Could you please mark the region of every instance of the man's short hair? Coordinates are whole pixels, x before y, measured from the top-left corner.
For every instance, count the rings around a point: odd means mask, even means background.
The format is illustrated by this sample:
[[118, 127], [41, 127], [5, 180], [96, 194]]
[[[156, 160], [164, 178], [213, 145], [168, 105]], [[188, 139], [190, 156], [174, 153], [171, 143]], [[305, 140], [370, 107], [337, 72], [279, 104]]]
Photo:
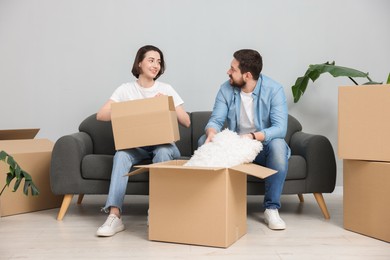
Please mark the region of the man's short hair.
[[239, 63], [238, 67], [242, 73], [250, 72], [255, 80], [258, 80], [259, 77], [263, 66], [262, 57], [257, 51], [250, 49], [243, 49], [236, 51], [233, 55], [233, 56]]

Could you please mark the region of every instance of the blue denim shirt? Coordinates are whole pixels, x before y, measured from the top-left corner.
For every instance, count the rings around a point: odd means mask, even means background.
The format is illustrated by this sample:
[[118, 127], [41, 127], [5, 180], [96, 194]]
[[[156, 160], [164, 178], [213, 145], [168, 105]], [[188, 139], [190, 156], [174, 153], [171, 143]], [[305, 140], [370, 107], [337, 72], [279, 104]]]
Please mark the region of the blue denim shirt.
[[[274, 138], [284, 138], [287, 131], [287, 126], [288, 114], [287, 103], [283, 87], [278, 83], [266, 76], [261, 74], [258, 80], [255, 88], [252, 94], [254, 106], [254, 124], [257, 130], [263, 132], [265, 135], [264, 145]], [[226, 119], [228, 128], [232, 131], [239, 132], [239, 121], [241, 100], [239, 88], [231, 86], [229, 80], [221, 85], [220, 89], [216, 97], [212, 114], [205, 128], [213, 128], [220, 132]]]

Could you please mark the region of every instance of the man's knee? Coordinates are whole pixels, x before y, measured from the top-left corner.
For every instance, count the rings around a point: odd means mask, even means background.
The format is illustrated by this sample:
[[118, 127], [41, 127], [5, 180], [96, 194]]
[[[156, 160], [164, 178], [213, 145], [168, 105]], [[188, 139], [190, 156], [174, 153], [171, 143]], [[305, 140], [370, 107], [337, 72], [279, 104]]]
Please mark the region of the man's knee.
[[279, 139], [274, 139], [269, 142], [268, 144], [268, 148], [269, 154], [280, 155], [289, 157], [290, 150], [287, 144], [284, 139], [278, 138]]

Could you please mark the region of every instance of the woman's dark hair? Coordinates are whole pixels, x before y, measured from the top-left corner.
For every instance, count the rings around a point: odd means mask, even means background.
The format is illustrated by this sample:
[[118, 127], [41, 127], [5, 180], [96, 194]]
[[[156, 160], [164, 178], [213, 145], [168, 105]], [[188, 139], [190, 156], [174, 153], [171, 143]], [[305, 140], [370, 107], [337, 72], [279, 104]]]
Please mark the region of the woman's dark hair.
[[161, 62], [160, 63], [160, 70], [156, 77], [153, 79], [155, 80], [161, 76], [164, 72], [165, 70], [165, 66], [164, 57], [162, 51], [158, 48], [154, 46], [150, 45], [146, 45], [142, 47], [138, 50], [138, 51], [135, 58], [131, 72], [137, 78], [139, 78], [140, 73], [141, 75], [141, 70], [139, 66], [139, 63], [142, 62], [145, 57], [145, 54], [150, 51], [155, 51], [159, 53], [160, 55]]
[[258, 79], [262, 70], [263, 64], [261, 55], [256, 51], [255, 50], [247, 49], [237, 50], [233, 55], [233, 57], [239, 62], [239, 66], [238, 66], [242, 74], [243, 73], [250, 72], [255, 80], [259, 80]]

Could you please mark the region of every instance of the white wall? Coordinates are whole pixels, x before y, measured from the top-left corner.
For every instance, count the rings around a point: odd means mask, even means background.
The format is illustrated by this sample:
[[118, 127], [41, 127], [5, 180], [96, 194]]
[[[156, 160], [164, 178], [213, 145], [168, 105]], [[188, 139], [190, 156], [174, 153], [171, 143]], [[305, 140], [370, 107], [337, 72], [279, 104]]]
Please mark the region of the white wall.
[[[235, 50], [242, 48], [256, 48], [264, 57], [264, 73], [283, 84], [289, 101], [289, 112], [300, 120], [306, 132], [322, 134], [330, 139], [337, 154], [337, 86], [353, 84], [347, 79], [323, 75], [315, 84], [310, 83], [307, 92], [297, 105], [292, 102], [291, 88], [297, 77], [302, 76], [310, 64], [336, 60], [336, 64], [355, 68], [367, 72], [377, 81], [385, 81], [390, 70], [390, 15], [390, 0], [332, 0], [324, 1], [302, 0], [273, 1], [249, 0], [162, 0], [158, 1], [92, 0], [0, 0], [0, 100], [1, 118], [0, 129], [38, 127], [42, 128], [37, 138], [48, 138], [54, 141], [63, 135], [76, 132], [79, 124], [86, 116], [95, 113], [121, 83], [133, 80], [130, 70], [136, 50], [144, 44], [152, 44], [160, 47], [166, 55], [167, 70], [160, 80], [170, 83], [182, 95], [187, 111], [210, 110], [220, 84], [227, 79], [226, 73]], [[342, 161], [338, 160], [339, 168], [337, 186], [342, 184]], [[370, 135], [365, 133], [363, 139]]]

